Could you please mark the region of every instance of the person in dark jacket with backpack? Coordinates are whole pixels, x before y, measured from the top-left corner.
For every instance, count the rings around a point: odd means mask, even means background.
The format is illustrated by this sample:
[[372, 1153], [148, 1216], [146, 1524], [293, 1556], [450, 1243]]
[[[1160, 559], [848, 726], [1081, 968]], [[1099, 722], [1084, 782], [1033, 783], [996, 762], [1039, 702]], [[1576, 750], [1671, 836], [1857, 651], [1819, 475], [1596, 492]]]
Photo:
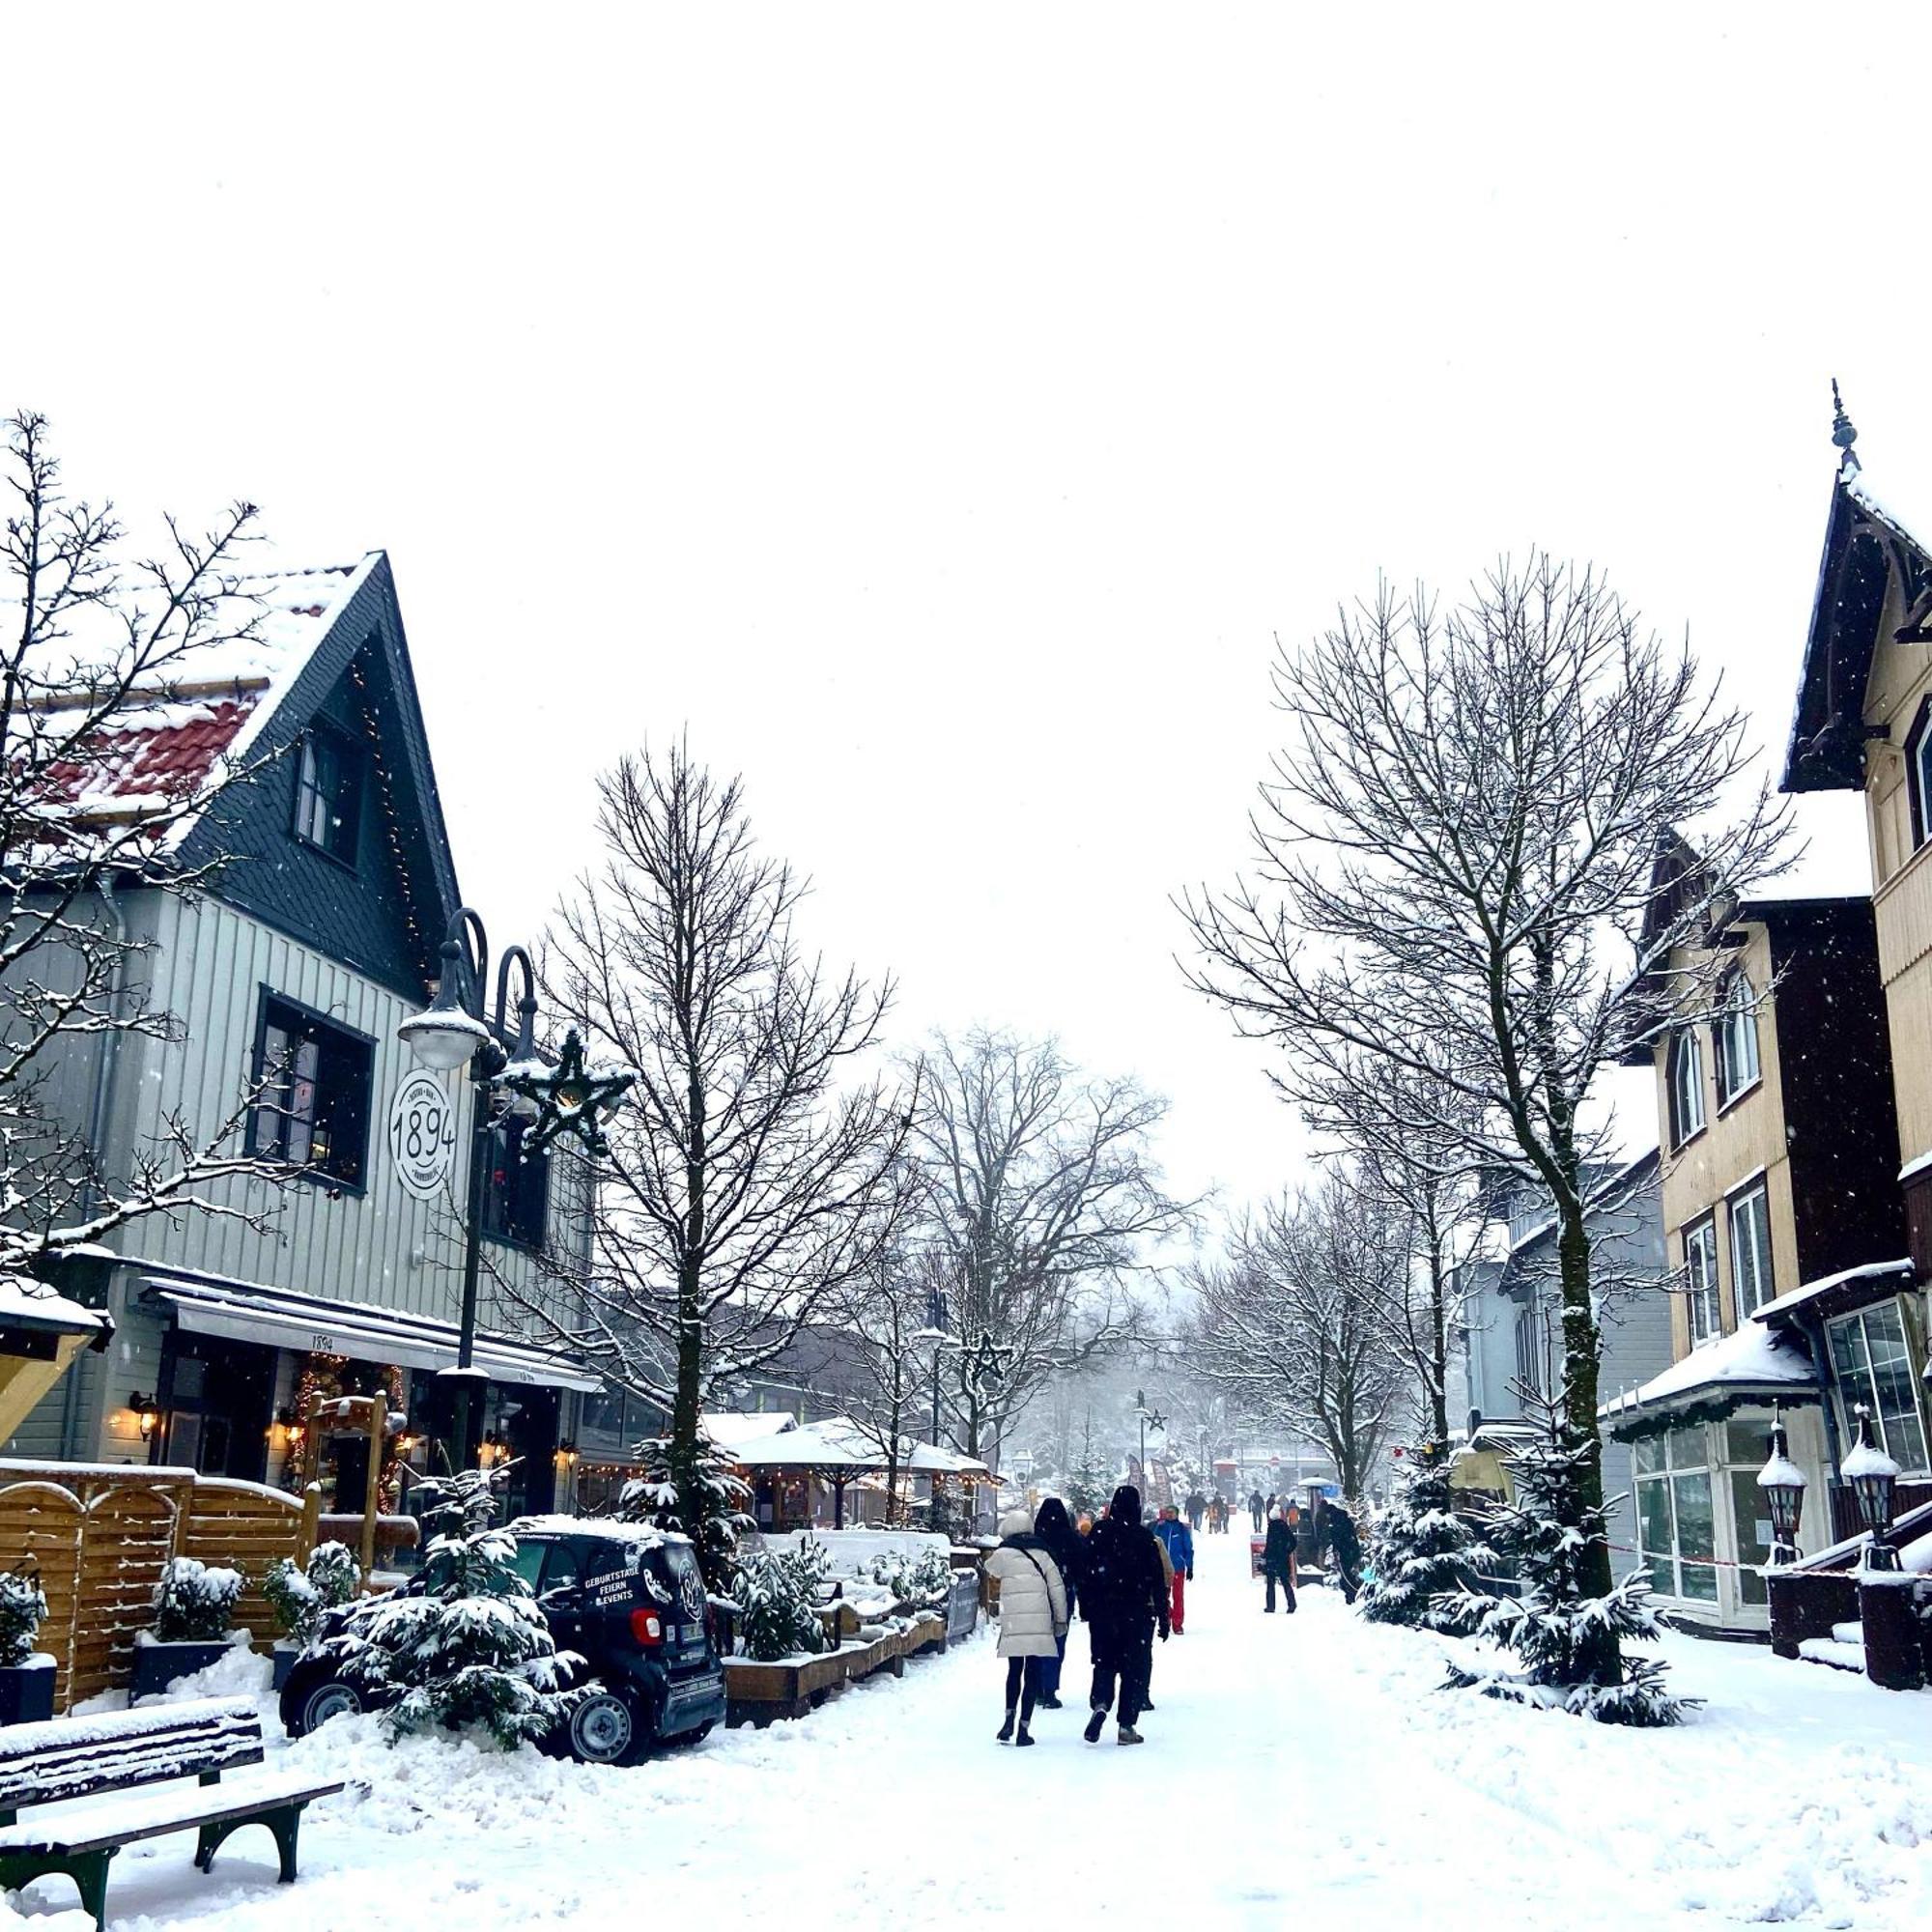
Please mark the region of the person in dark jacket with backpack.
[[1337, 1579], [1347, 1603], [1352, 1605], [1361, 1586], [1360, 1568], [1362, 1553], [1358, 1533], [1350, 1513], [1338, 1503], [1324, 1497], [1318, 1501], [1315, 1516], [1315, 1532], [1318, 1552], [1324, 1550], [1332, 1554]]
[[1296, 1607], [1294, 1584], [1295, 1571], [1295, 1540], [1282, 1511], [1278, 1506], [1270, 1510], [1264, 1554], [1264, 1571], [1266, 1583], [1265, 1613], [1274, 1613], [1277, 1582], [1284, 1586], [1287, 1611], [1293, 1613]]
[[1118, 1742], [1124, 1747], [1144, 1742], [1135, 1725], [1144, 1705], [1151, 1669], [1154, 1630], [1164, 1642], [1170, 1634], [1170, 1614], [1161, 1548], [1143, 1521], [1139, 1490], [1123, 1484], [1114, 1494], [1107, 1513], [1088, 1541], [1079, 1585], [1080, 1605], [1089, 1625], [1094, 1662], [1090, 1719], [1084, 1733], [1087, 1743], [1097, 1743], [1118, 1690]]
[[[1077, 1532], [1062, 1499], [1050, 1495], [1042, 1502], [1035, 1520], [1035, 1534], [1060, 1569], [1067, 1601], [1069, 1621], [1078, 1605], [1079, 1577], [1087, 1543]], [[1065, 1631], [1062, 1630], [1056, 1658], [1040, 1661], [1038, 1706], [1043, 1709], [1062, 1709], [1059, 1690], [1065, 1651]]]

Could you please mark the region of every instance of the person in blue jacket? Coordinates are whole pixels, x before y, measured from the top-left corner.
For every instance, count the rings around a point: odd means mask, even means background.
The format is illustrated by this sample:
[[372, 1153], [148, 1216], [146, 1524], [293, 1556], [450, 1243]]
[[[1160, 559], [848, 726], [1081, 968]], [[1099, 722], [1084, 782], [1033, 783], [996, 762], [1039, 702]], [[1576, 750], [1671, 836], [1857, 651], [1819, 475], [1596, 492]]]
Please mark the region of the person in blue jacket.
[[1177, 1506], [1171, 1503], [1161, 1509], [1152, 1530], [1165, 1548], [1173, 1572], [1171, 1605], [1171, 1626], [1175, 1635], [1183, 1634], [1185, 1583], [1193, 1577], [1195, 1557], [1193, 1535]]

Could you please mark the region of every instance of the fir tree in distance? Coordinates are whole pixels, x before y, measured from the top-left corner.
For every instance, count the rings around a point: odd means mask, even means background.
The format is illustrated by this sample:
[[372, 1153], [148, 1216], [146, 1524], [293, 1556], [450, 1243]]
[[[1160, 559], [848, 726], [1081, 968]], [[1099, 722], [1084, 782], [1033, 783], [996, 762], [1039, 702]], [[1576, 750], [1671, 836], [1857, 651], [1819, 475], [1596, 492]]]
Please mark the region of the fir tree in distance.
[[515, 1569], [516, 1539], [497, 1523], [497, 1491], [509, 1465], [422, 1481], [423, 1520], [431, 1529], [421, 1594], [390, 1593], [353, 1611], [346, 1632], [324, 1642], [347, 1681], [367, 1691], [396, 1696], [384, 1719], [392, 1738], [426, 1730], [480, 1727], [503, 1747], [547, 1736], [566, 1721], [574, 1694], [562, 1689], [570, 1655], [558, 1652], [531, 1587]]
[[1591, 1562], [1601, 1561], [1608, 1544], [1603, 1505], [1581, 1493], [1596, 1444], [1577, 1444], [1567, 1424], [1567, 1391], [1547, 1395], [1519, 1386], [1526, 1414], [1536, 1422], [1535, 1434], [1508, 1457], [1517, 1500], [1492, 1508], [1494, 1540], [1515, 1564], [1523, 1587], [1520, 1600], [1496, 1599], [1465, 1591], [1438, 1600], [1438, 1610], [1452, 1627], [1514, 1652], [1520, 1669], [1451, 1667], [1450, 1684], [1494, 1696], [1636, 1727], [1677, 1724], [1700, 1700], [1674, 1697], [1663, 1689], [1664, 1665], [1657, 1659], [1622, 1654], [1613, 1671], [1592, 1662], [1604, 1657], [1606, 1632], [1620, 1648], [1627, 1639], [1653, 1639], [1661, 1634], [1647, 1577], [1635, 1573], [1602, 1593], [1592, 1588]]
[[1440, 1444], [1425, 1443], [1412, 1453], [1389, 1508], [1378, 1518], [1371, 1533], [1369, 1552], [1373, 1576], [1361, 1594], [1360, 1612], [1368, 1620], [1452, 1633], [1467, 1627], [1467, 1617], [1459, 1618], [1444, 1608], [1445, 1601], [1483, 1596], [1479, 1572], [1496, 1563], [1495, 1552], [1478, 1539], [1454, 1508], [1446, 1457]]

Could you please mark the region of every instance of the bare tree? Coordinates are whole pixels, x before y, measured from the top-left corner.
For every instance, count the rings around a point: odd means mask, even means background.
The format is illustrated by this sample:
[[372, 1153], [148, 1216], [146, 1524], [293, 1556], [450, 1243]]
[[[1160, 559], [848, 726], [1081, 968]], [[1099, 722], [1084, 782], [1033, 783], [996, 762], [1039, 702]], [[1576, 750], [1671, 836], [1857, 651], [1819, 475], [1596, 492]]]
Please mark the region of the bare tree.
[[891, 1001], [892, 987], [831, 972], [798, 947], [792, 923], [807, 884], [756, 847], [738, 781], [717, 781], [678, 745], [663, 757], [627, 757], [600, 781], [603, 864], [560, 907], [544, 974], [560, 1011], [596, 1047], [638, 1072], [631, 1103], [611, 1122], [593, 1220], [592, 1255], [570, 1312], [558, 1313], [548, 1291], [520, 1297], [530, 1315], [623, 1386], [660, 1404], [671, 1416], [663, 1496], [699, 1542], [714, 1576], [729, 1561], [724, 1499], [709, 1496], [699, 1421], [710, 1388], [773, 1362], [828, 1303], [876, 1266], [893, 1170], [907, 1132], [904, 1104], [860, 1069]]
[[228, 688], [261, 649], [264, 606], [240, 569], [259, 513], [239, 502], [204, 533], [166, 519], [166, 544], [136, 559], [112, 507], [68, 497], [43, 416], [20, 412], [7, 422], [9, 511], [0, 549], [0, 1281], [33, 1292], [25, 1277], [143, 1217], [197, 1212], [261, 1223], [266, 1216], [205, 1187], [233, 1175], [284, 1182], [298, 1171], [285, 1163], [234, 1152], [246, 1113], [287, 1070], [271, 1068], [252, 1093], [238, 1082], [232, 1110], [213, 1123], [171, 1114], [155, 1145], [132, 1149], [125, 1170], [109, 1172], [94, 1122], [76, 1122], [59, 1103], [58, 1068], [70, 1054], [112, 1050], [115, 1036], [178, 1041], [182, 1019], [155, 1005], [141, 973], [148, 947], [128, 934], [115, 895], [135, 887], [185, 896], [210, 884], [222, 863], [185, 864], [178, 848], [185, 834], [227, 789], [251, 778], [254, 765], [219, 757], [208, 768], [145, 771], [138, 787], [126, 781], [156, 735], [173, 728], [183, 708]]
[[[1687, 650], [1666, 649], [1596, 576], [1536, 555], [1520, 571], [1502, 564], [1444, 618], [1425, 591], [1400, 603], [1385, 588], [1300, 654], [1279, 658], [1275, 687], [1292, 730], [1254, 817], [1257, 878], [1225, 895], [1193, 894], [1182, 904], [1201, 953], [1191, 982], [1228, 1009], [1243, 1031], [1310, 1057], [1367, 1053], [1455, 1097], [1429, 1124], [1470, 1155], [1540, 1181], [1558, 1220], [1567, 1426], [1584, 1454], [1577, 1506], [1602, 1506], [1601, 1452], [1596, 1439], [1599, 1344], [1585, 1208], [1593, 1141], [1578, 1114], [1598, 1067], [1651, 1019], [1643, 1002], [1675, 945], [1704, 929], [1715, 902], [1700, 876], [1742, 890], [1775, 864], [1783, 824], [1762, 783], [1727, 820], [1722, 809], [1747, 786], [1744, 719], [1702, 686]], [[1695, 828], [1709, 870], [1702, 875], [1659, 864], [1669, 827]], [[1606, 1623], [1587, 1662], [1594, 1683], [1622, 1681], [1619, 1642]], [[1585, 1566], [1592, 1594], [1611, 1590], [1608, 1551], [1596, 1546]]]
[[1196, 1310], [1185, 1344], [1193, 1373], [1224, 1391], [1233, 1406], [1257, 1422], [1288, 1426], [1320, 1441], [1334, 1462], [1345, 1495], [1361, 1496], [1384, 1448], [1414, 1398], [1415, 1384], [1391, 1338], [1388, 1315], [1409, 1268], [1408, 1243], [1348, 1174], [1331, 1170], [1306, 1194], [1280, 1199], [1230, 1230], [1226, 1260], [1195, 1272]]
[[922, 1061], [923, 1099], [914, 1123], [913, 1150], [922, 1177], [925, 1238], [947, 1260], [949, 1324], [956, 1350], [946, 1379], [952, 1417], [969, 1456], [997, 1443], [1053, 1375], [1095, 1358], [1135, 1332], [1140, 1311], [1132, 1285], [1154, 1266], [1153, 1245], [1187, 1227], [1193, 1208], [1167, 1196], [1149, 1146], [1167, 1105], [1127, 1078], [1089, 1079], [1066, 1062], [1055, 1044], [978, 1029], [957, 1041], [937, 1034]]

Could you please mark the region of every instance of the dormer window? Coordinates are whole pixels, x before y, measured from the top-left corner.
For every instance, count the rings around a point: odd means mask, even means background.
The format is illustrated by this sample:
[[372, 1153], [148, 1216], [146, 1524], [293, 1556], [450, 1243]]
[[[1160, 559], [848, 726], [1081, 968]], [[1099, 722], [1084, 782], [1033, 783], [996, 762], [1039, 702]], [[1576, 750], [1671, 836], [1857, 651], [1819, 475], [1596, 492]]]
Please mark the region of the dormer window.
[[1689, 1028], [1677, 1035], [1669, 1051], [1669, 1108], [1672, 1145], [1681, 1145], [1702, 1130], [1705, 1124], [1701, 1048], [1697, 1032]]
[[362, 748], [346, 736], [321, 725], [307, 731], [300, 744], [295, 833], [301, 841], [353, 867], [356, 855], [365, 760]]
[[1761, 1073], [1755, 995], [1747, 976], [1740, 970], [1726, 983], [1714, 1031], [1719, 1101], [1725, 1105], [1758, 1082]]

